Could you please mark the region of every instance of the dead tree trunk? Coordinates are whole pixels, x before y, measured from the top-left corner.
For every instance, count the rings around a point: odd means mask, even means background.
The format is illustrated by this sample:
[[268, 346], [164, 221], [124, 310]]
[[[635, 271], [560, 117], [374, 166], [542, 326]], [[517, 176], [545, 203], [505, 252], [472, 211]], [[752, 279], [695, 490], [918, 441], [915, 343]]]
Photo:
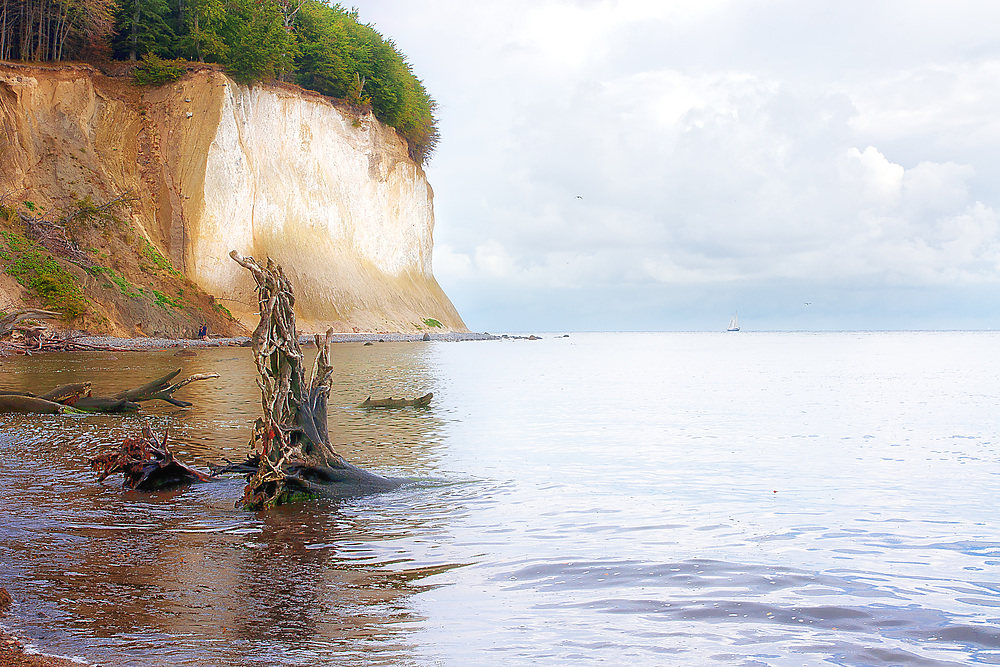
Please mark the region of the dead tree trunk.
[[396, 486], [396, 482], [370, 473], [348, 463], [330, 445], [327, 427], [327, 405], [333, 369], [329, 361], [329, 347], [332, 330], [328, 331], [325, 340], [316, 335], [317, 354], [309, 381], [305, 379], [304, 358], [299, 344], [293, 308], [295, 300], [291, 285], [281, 268], [269, 259], [263, 268], [251, 257], [244, 257], [232, 250], [231, 257], [252, 273], [257, 287], [260, 322], [250, 338], [260, 378], [262, 417], [256, 420], [250, 443], [250, 453], [245, 463], [233, 465], [216, 472], [248, 472], [244, 495], [238, 505], [251, 509], [270, 507], [303, 497], [338, 495], [345, 493], [360, 493]]

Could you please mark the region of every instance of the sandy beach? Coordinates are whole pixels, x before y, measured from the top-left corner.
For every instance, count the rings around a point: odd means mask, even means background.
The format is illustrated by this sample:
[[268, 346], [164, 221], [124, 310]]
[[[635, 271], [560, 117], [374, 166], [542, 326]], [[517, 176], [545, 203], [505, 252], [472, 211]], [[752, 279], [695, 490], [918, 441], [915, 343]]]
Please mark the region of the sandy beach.
[[[64, 340], [71, 337], [73, 342], [99, 350], [122, 351], [162, 350], [180, 348], [236, 347], [249, 345], [249, 337], [210, 337], [206, 339], [180, 339], [153, 337], [136, 337], [132, 338], [79, 334], [69, 336], [57, 333], [56, 338]], [[334, 343], [368, 343], [411, 342], [448, 342], [496, 340], [501, 337], [486, 333], [478, 333], [442, 332], [440, 333], [335, 333], [330, 340]], [[25, 353], [21, 347], [9, 346], [0, 341], [0, 357]], [[301, 334], [298, 339], [303, 346], [313, 345], [314, 338], [312, 334]], [[40, 352], [31, 349], [32, 354]]]
[[71, 660], [30, 653], [26, 653], [23, 645], [18, 639], [0, 630], [0, 667], [79, 667], [82, 663]]
[[[121, 338], [102, 336], [83, 336], [75, 339], [79, 342], [92, 345], [114, 347], [131, 350], [183, 348], [242, 346], [249, 344], [249, 337], [210, 337], [206, 339], [173, 339], [149, 337], [131, 338]], [[475, 333], [443, 332], [436, 333], [335, 333], [331, 338], [332, 343], [399, 342], [417, 342], [434, 341], [451, 342], [489, 340], [494, 340], [500, 337], [487, 333]], [[314, 339], [312, 334], [300, 334], [299, 341], [302, 345], [312, 344]]]
[[[0, 667], [64, 667], [81, 664], [71, 660], [46, 656], [25, 652], [25, 647], [19, 639], [0, 629]], [[5, 588], [0, 588], [0, 618], [6, 614], [13, 601]]]

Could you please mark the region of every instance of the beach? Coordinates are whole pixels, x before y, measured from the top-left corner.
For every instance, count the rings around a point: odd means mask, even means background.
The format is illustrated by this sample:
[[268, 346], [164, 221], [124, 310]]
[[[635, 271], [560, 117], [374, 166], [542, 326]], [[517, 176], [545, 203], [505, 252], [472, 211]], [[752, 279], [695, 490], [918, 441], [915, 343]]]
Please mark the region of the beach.
[[54, 657], [38, 654], [26, 653], [23, 645], [18, 639], [0, 630], [0, 667], [78, 667], [82, 663], [67, 659]]
[[[83, 349], [106, 351], [133, 351], [195, 348], [236, 347], [249, 345], [249, 336], [231, 337], [211, 336], [207, 338], [189, 339], [181, 339], [154, 337], [136, 337], [130, 338], [82, 334], [57, 334], [53, 337], [45, 340], [69, 341]], [[387, 333], [370, 332], [366, 333], [334, 333], [331, 338], [331, 343], [427, 342], [449, 342], [495, 340], [501, 337], [487, 333], [465, 332], [419, 333]], [[0, 340], [0, 358], [26, 352], [22, 346], [6, 344]], [[299, 343], [306, 346], [314, 344], [314, 334], [299, 334]], [[29, 349], [30, 353], [67, 350]]]

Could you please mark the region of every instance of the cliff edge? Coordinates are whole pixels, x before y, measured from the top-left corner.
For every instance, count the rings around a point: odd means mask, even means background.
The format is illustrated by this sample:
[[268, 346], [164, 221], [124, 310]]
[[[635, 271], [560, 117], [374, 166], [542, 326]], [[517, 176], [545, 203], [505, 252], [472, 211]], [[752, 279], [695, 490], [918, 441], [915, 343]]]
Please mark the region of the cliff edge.
[[[251, 279], [227, 254], [232, 249], [282, 264], [296, 291], [296, 309], [302, 331], [409, 332], [424, 330], [468, 331], [457, 312], [432, 276], [433, 193], [420, 166], [409, 158], [405, 141], [370, 115], [338, 106], [325, 97], [290, 86], [246, 86], [237, 84], [214, 66], [195, 66], [179, 81], [158, 87], [137, 87], [84, 65], [30, 66], [0, 63], [0, 190], [6, 214], [8, 256], [17, 236], [17, 218], [46, 217], [62, 220], [68, 241], [90, 260], [81, 262], [54, 251], [55, 259], [77, 279], [91, 310], [79, 317], [84, 327], [115, 333], [190, 335], [201, 322], [217, 333], [235, 333], [239, 323], [255, 325], [257, 308]], [[28, 282], [5, 270], [0, 287], [0, 309], [39, 297]]]

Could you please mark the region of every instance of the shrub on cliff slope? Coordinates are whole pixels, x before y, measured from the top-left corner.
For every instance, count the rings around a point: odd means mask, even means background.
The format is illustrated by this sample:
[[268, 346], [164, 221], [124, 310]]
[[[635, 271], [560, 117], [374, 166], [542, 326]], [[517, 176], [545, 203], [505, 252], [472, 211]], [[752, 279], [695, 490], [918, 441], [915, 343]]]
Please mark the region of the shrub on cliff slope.
[[165, 60], [152, 53], [144, 55], [142, 62], [133, 70], [133, 77], [135, 82], [140, 85], [158, 85], [177, 80], [186, 73], [186, 63], [182, 60]]
[[1, 230], [0, 235], [0, 259], [4, 264], [3, 271], [14, 278], [38, 298], [46, 309], [60, 312], [66, 321], [74, 321], [87, 311], [88, 301], [72, 276], [47, 249], [17, 233], [9, 230]]

